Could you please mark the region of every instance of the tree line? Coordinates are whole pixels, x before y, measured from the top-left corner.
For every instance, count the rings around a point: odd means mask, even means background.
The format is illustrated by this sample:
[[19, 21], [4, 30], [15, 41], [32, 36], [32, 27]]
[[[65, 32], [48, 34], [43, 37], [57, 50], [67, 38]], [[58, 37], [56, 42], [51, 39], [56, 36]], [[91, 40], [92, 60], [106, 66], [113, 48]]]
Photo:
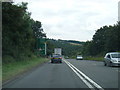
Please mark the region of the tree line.
[[37, 48], [36, 45], [38, 37], [39, 38], [45, 38], [46, 36], [42, 28], [42, 25], [40, 21], [36, 21], [31, 18], [31, 13], [27, 11], [27, 3], [22, 3], [18, 5], [16, 5], [12, 2], [3, 2], [2, 5], [2, 51], [3, 63], [6, 63], [14, 61], [24, 60], [26, 56], [27, 57], [32, 57], [32, 56]]
[[82, 46], [84, 42], [82, 42], [71, 40], [65, 40], [57, 39], [59, 40], [52, 39], [48, 39], [47, 42], [47, 54], [48, 56], [53, 54], [54, 52], [54, 48], [62, 48], [62, 55], [67, 56], [70, 58], [75, 58], [77, 54], [78, 55], [81, 54], [82, 48]]
[[120, 50], [120, 22], [117, 22], [117, 24], [112, 25], [114, 26], [109, 25], [111, 26], [104, 26], [97, 30], [96, 31], [94, 35], [93, 36], [92, 40], [90, 41], [85, 42], [83, 46], [83, 50], [82, 51], [83, 55], [88, 56], [102, 56], [106, 54], [104, 53], [111, 52], [119, 52]]

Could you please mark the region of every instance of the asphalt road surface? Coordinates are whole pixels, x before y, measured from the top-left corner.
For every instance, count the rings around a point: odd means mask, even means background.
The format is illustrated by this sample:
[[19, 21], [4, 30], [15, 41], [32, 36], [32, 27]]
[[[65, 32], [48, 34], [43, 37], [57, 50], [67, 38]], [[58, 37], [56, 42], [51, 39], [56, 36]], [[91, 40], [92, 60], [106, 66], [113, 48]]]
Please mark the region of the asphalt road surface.
[[104, 66], [103, 62], [94, 61], [80, 60], [70, 59], [67, 59], [63, 60], [63, 63], [52, 63], [48, 62], [42, 65], [30, 72], [25, 74], [14, 80], [4, 85], [3, 84], [3, 88], [91, 88], [89, 89], [96, 88], [102, 88], [100, 89], [109, 88], [117, 88], [119, 87], [118, 83], [119, 79], [119, 75], [118, 73], [120, 72], [119, 67], [108, 67]]

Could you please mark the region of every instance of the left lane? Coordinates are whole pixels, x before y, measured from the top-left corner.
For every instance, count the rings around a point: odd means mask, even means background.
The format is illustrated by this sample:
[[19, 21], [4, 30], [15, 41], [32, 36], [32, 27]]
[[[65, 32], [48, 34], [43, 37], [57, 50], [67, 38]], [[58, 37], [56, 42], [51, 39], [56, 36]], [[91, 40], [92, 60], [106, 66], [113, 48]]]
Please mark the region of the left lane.
[[76, 75], [65, 63], [66, 62], [60, 63], [62, 64], [56, 63], [52, 64], [49, 62], [39, 67], [30, 73], [28, 73], [22, 76], [14, 81], [12, 81], [7, 84], [2, 87], [4, 88], [88, 88]]

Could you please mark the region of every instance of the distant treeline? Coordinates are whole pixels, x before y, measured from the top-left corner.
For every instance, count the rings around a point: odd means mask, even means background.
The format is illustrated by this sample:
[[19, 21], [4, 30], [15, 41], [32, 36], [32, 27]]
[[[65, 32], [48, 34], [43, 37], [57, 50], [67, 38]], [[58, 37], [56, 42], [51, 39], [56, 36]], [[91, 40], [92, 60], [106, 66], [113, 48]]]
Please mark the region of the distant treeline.
[[97, 30], [96, 32], [93, 36], [93, 37], [91, 41], [88, 41], [85, 43], [84, 44], [82, 53], [87, 56], [102, 56], [107, 52], [116, 52], [118, 51], [119, 53], [120, 49], [120, 22], [118, 22], [118, 23], [112, 26], [104, 26]]
[[69, 40], [65, 40], [68, 42], [79, 44], [83, 44], [85, 43], [81, 41]]
[[7, 2], [3, 2], [2, 5], [2, 51], [3, 63], [5, 63], [15, 61], [24, 60], [26, 56], [27, 57], [31, 57], [36, 49], [37, 49], [36, 44], [36, 42], [37, 38], [41, 38], [46, 37], [46, 35], [43, 30], [42, 27], [41, 22], [33, 20], [30, 15], [32, 14], [27, 11], [27, 3], [22, 3], [18, 5], [13, 4], [15, 3]]
[[81, 42], [72, 40], [73, 41], [69, 40], [59, 40], [61, 39], [57, 40], [53, 39], [48, 39], [47, 42], [47, 55], [52, 55], [50, 54], [54, 53], [54, 48], [62, 48], [62, 55], [71, 57], [75, 57], [76, 55], [81, 54], [82, 50], [82, 44], [85, 42]]

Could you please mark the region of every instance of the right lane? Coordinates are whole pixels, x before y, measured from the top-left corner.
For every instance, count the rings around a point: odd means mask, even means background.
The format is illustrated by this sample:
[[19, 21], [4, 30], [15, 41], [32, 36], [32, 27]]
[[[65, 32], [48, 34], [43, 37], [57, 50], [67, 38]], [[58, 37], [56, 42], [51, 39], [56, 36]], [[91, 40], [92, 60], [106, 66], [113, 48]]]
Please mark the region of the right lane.
[[103, 64], [103, 62], [94, 61], [82, 60], [68, 59], [64, 59], [69, 62], [85, 74], [90, 78], [96, 82], [98, 84], [104, 88], [118, 88], [118, 74], [119, 70], [118, 68], [120, 67], [105, 67]]

